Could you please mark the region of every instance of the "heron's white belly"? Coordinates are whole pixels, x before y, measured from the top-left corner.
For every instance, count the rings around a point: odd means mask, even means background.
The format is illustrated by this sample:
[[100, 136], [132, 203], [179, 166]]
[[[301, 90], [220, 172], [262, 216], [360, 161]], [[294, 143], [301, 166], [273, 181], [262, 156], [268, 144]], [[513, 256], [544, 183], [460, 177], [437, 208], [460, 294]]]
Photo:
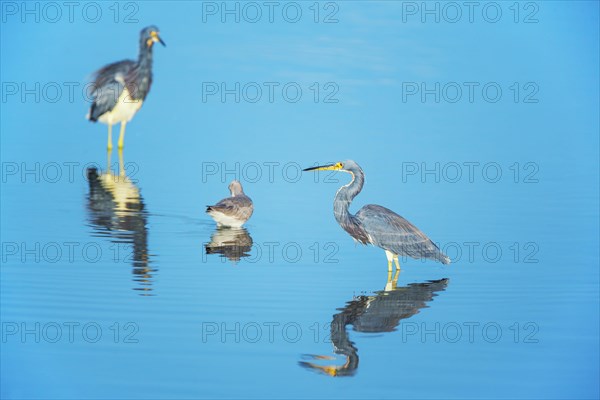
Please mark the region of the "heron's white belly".
[[142, 100], [135, 100], [131, 98], [127, 89], [125, 88], [118, 99], [117, 103], [111, 111], [105, 113], [98, 118], [99, 121], [110, 125], [122, 122], [129, 122], [141, 107], [143, 102]]
[[217, 224], [221, 226], [234, 227], [241, 227], [245, 221], [226, 215], [217, 211], [210, 211], [209, 214], [217, 223]]

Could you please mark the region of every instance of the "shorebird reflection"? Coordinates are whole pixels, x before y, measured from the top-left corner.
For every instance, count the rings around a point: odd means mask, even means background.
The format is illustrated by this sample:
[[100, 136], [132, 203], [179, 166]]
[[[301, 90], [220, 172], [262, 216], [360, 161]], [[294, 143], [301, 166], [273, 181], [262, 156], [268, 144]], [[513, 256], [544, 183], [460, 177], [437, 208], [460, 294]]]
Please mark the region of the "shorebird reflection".
[[[357, 296], [343, 308], [340, 313], [334, 315], [331, 324], [330, 336], [334, 347], [334, 353], [344, 356], [344, 363], [340, 365], [320, 365], [315, 362], [303, 361], [298, 363], [305, 368], [332, 376], [351, 376], [355, 374], [359, 363], [358, 351], [349, 337], [346, 327], [352, 324], [354, 332], [377, 333], [394, 331], [402, 319], [406, 319], [416, 314], [430, 302], [436, 295], [447, 287], [448, 279], [444, 279], [419, 283], [414, 283], [401, 287], [397, 287], [398, 272], [392, 281], [390, 272], [385, 289], [370, 296]], [[305, 355], [305, 358], [315, 361], [322, 360], [335, 360], [337, 357], [317, 355]]]
[[253, 240], [245, 228], [238, 228], [218, 227], [211, 236], [210, 242], [205, 244], [205, 248], [206, 254], [219, 254], [234, 263], [240, 262], [241, 258], [250, 256], [250, 252], [253, 244]]
[[102, 173], [95, 168], [88, 168], [87, 173], [89, 186], [88, 205], [89, 221], [94, 230], [93, 236], [106, 237], [115, 245], [111, 249], [111, 257], [114, 256], [115, 262], [131, 261], [134, 275], [133, 280], [138, 283], [134, 290], [139, 290], [141, 295], [151, 295], [152, 274], [157, 270], [152, 268], [148, 251], [148, 244], [147, 213], [139, 189], [126, 175], [124, 167], [122, 150], [119, 150], [119, 172], [117, 176], [110, 170], [111, 151], [108, 152], [107, 167], [106, 172]]

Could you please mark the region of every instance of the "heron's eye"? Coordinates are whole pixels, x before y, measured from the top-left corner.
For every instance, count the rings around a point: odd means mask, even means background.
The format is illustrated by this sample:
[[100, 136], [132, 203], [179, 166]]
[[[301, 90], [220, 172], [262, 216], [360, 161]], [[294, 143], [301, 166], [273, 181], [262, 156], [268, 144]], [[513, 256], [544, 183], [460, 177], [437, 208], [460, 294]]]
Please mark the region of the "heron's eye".
[[341, 169], [343, 166], [344, 165], [340, 162], [339, 161], [336, 165], [336, 168]]

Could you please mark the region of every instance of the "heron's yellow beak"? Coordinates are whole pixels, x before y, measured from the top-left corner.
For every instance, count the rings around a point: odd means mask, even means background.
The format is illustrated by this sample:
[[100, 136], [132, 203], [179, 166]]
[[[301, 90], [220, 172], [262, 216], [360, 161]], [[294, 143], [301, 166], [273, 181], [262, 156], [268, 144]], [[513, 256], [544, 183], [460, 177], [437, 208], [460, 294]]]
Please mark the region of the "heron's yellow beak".
[[160, 38], [160, 37], [156, 31], [152, 31], [150, 34], [152, 41], [156, 43], [157, 42], [161, 43], [165, 48], [166, 46], [165, 42]]
[[328, 170], [340, 170], [343, 168], [343, 164], [340, 162], [337, 163], [328, 165], [313, 167], [304, 169], [303, 171], [309, 171]]

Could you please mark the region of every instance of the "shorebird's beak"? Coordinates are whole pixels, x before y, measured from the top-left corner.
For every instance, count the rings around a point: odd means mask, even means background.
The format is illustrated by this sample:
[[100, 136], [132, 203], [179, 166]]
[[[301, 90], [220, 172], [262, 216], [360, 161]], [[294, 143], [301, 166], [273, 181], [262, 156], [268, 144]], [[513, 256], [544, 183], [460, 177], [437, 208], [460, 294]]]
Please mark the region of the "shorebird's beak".
[[338, 163], [320, 166], [313, 167], [304, 169], [303, 171], [310, 171], [329, 170], [340, 170], [343, 168], [343, 164], [339, 161]]
[[152, 32], [151, 33], [152, 41], [161, 43], [165, 48], [166, 46], [166, 45], [164, 41], [160, 37], [158, 34], [159, 33], [154, 31]]

